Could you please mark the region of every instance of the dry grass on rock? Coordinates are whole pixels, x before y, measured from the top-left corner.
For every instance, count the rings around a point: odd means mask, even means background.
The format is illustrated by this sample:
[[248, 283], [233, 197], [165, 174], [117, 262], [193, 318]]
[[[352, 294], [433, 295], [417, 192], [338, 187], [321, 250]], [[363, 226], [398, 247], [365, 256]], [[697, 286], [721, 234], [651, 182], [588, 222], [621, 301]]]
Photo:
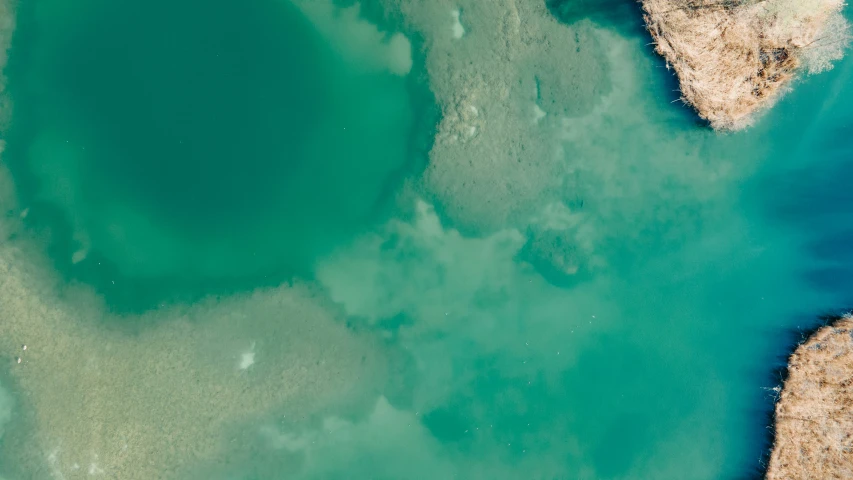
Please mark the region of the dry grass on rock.
[[767, 480], [823, 479], [853, 479], [853, 318], [848, 316], [818, 331], [805, 343], [798, 347], [789, 359], [789, 375], [776, 406], [775, 417], [776, 437], [767, 472]]
[[800, 69], [816, 72], [831, 68], [831, 62], [841, 57], [849, 36], [848, 24], [841, 13], [845, 0], [642, 0], [647, 27], [652, 36], [657, 52], [665, 58], [668, 68], [674, 69], [680, 81], [682, 101], [694, 107], [700, 116], [710, 122], [712, 127], [719, 130], [737, 130], [749, 125], [754, 112], [772, 103]]

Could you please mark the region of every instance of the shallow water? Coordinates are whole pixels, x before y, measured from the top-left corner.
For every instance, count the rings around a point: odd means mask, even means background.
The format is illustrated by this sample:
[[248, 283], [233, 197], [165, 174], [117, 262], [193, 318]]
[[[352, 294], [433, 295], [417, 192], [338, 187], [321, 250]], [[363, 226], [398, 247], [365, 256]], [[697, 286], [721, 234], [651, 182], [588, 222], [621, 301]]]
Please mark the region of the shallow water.
[[81, 478], [277, 479], [282, 478], [684, 479], [743, 478], [760, 470], [774, 371], [795, 330], [808, 328], [819, 313], [848, 306], [850, 261], [845, 161], [850, 158], [853, 59], [800, 83], [746, 133], [712, 134], [675, 100], [674, 82], [637, 27], [641, 15], [625, 1], [608, 11], [586, 1], [382, 2], [264, 2], [236, 8], [192, 1], [121, 4], [88, 0], [71, 11], [61, 1], [21, 7], [6, 75], [13, 105], [4, 154], [17, 196], [2, 199], [11, 211], [3, 225], [0, 351], [11, 363], [0, 379], [0, 434], [7, 405], [14, 405], [0, 449], [0, 473], [10, 479]]

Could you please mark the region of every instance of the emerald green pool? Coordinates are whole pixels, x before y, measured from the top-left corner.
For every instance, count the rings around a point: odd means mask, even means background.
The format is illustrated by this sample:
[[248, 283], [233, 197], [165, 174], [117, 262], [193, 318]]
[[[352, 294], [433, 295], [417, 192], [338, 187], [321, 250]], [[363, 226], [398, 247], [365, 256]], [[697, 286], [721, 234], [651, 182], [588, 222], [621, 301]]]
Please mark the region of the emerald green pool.
[[[431, 108], [429, 91], [413, 80], [355, 63], [320, 33], [298, 9], [287, 2], [264, 1], [238, 6], [200, 2], [115, 2], [85, 1], [72, 8], [58, 1], [22, 7], [12, 61], [7, 69], [16, 107], [6, 158], [22, 180], [21, 195], [38, 203], [31, 210], [33, 222], [49, 222], [64, 231], [53, 245], [60, 271], [91, 282], [119, 306], [148, 307], [180, 290], [191, 292], [278, 283], [297, 273], [307, 275], [317, 257], [385, 215], [385, 205], [405, 174], [423, 169]], [[79, 249], [86, 254], [87, 261], [71, 265], [73, 253]], [[136, 303], [129, 296], [145, 295], [151, 298]]]

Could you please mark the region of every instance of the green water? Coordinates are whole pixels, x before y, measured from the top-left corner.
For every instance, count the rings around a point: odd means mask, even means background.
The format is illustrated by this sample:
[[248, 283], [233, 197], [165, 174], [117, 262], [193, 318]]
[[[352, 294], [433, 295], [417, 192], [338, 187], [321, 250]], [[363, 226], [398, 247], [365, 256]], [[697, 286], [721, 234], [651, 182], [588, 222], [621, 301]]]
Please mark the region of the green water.
[[[424, 151], [413, 128], [429, 110], [428, 97], [403, 77], [355, 63], [321, 35], [297, 9], [286, 2], [260, 2], [236, 8], [202, 2], [116, 3], [92, 1], [76, 5], [71, 13], [57, 1], [22, 7], [14, 59], [8, 69], [18, 108], [10, 135], [8, 158], [14, 169], [32, 177], [34, 199], [50, 203], [50, 207], [32, 209], [33, 217], [61, 216], [76, 243], [56, 246], [62, 269], [101, 285], [103, 292], [123, 300], [128, 295], [110, 283], [118, 276], [127, 277], [134, 290], [156, 288], [140, 280], [178, 282], [191, 291], [203, 283], [229, 285], [279, 282], [296, 272], [308, 275], [314, 259], [385, 213], [382, 208], [402, 173], [422, 169]], [[98, 261], [64, 266], [78, 248]]]
[[[313, 287], [311, 301], [336, 311], [341, 335], [364, 339], [388, 363], [380, 381], [332, 377], [331, 398], [311, 410], [281, 402], [258, 413], [247, 399], [248, 417], [226, 417], [215, 454], [188, 457], [179, 467], [121, 463], [120, 468], [188, 479], [741, 479], [760, 471], [774, 370], [792, 342], [791, 332], [850, 300], [850, 197], [842, 180], [849, 176], [853, 60], [847, 59], [829, 73], [804, 79], [749, 131], [714, 135], [674, 100], [674, 80], [648, 48], [633, 2], [614, 2], [612, 11], [587, 2], [365, 2], [360, 12], [324, 1], [258, 1], [240, 5], [192, 0], [118, 3], [88, 0], [21, 5], [6, 75], [14, 107], [3, 158], [12, 172], [20, 206], [30, 206], [22, 233], [9, 241], [49, 253], [47, 291], [96, 293], [84, 312], [107, 324], [143, 322], [134, 312], [156, 312], [131, 342], [190, 313], [203, 295], [251, 294], [224, 326], [201, 314], [191, 328], [211, 338], [202, 355], [212, 371], [237, 351], [231, 341], [250, 331], [254, 365], [223, 374], [287, 380], [273, 360], [304, 343], [324, 362], [347, 348], [339, 336], [291, 338], [286, 326], [309, 313], [283, 300], [268, 312], [264, 288], [293, 278]], [[59, 389], [22, 371], [0, 395], [0, 435], [6, 410], [14, 414], [0, 450], [0, 474], [15, 478], [85, 478], [33, 440], [35, 427], [64, 440], [66, 452], [105, 436], [122, 418], [42, 427], [38, 418], [60, 418], [36, 409], [61, 405], [27, 397], [26, 384], [45, 397]], [[202, 369], [162, 391], [184, 392], [205, 377]], [[110, 468], [108, 447], [80, 460]], [[108, 390], [121, 399], [128, 386], [104, 375]], [[156, 429], [182, 425], [167, 411]], [[253, 323], [266, 314], [277, 328], [264, 330]], [[465, 33], [454, 38], [455, 10]]]

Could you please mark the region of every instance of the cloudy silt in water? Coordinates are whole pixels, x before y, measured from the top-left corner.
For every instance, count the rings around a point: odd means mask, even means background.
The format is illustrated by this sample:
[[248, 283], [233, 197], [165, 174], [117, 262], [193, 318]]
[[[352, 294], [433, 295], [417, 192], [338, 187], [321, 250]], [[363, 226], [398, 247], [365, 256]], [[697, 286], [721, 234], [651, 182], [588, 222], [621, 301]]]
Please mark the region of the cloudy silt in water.
[[[2, 244], [0, 248], [0, 354], [9, 361], [0, 374], [0, 477], [10, 480], [53, 478], [297, 479], [549, 478], [740, 478], [758, 468], [774, 363], [804, 316], [843, 304], [845, 292], [826, 286], [827, 271], [844, 271], [837, 217], [845, 213], [846, 196], [817, 195], [843, 164], [845, 112], [850, 112], [850, 60], [823, 75], [804, 79], [749, 131], [721, 136], [709, 131], [675, 101], [672, 78], [636, 27], [643, 19], [634, 5], [615, 4], [612, 16], [586, 1], [455, 2], [267, 0], [237, 5], [193, 1], [119, 3], [88, 0], [74, 5], [51, 1], [17, 6], [6, 74], [10, 109], [4, 131]], [[792, 202], [779, 193], [779, 185], [798, 194]]]

